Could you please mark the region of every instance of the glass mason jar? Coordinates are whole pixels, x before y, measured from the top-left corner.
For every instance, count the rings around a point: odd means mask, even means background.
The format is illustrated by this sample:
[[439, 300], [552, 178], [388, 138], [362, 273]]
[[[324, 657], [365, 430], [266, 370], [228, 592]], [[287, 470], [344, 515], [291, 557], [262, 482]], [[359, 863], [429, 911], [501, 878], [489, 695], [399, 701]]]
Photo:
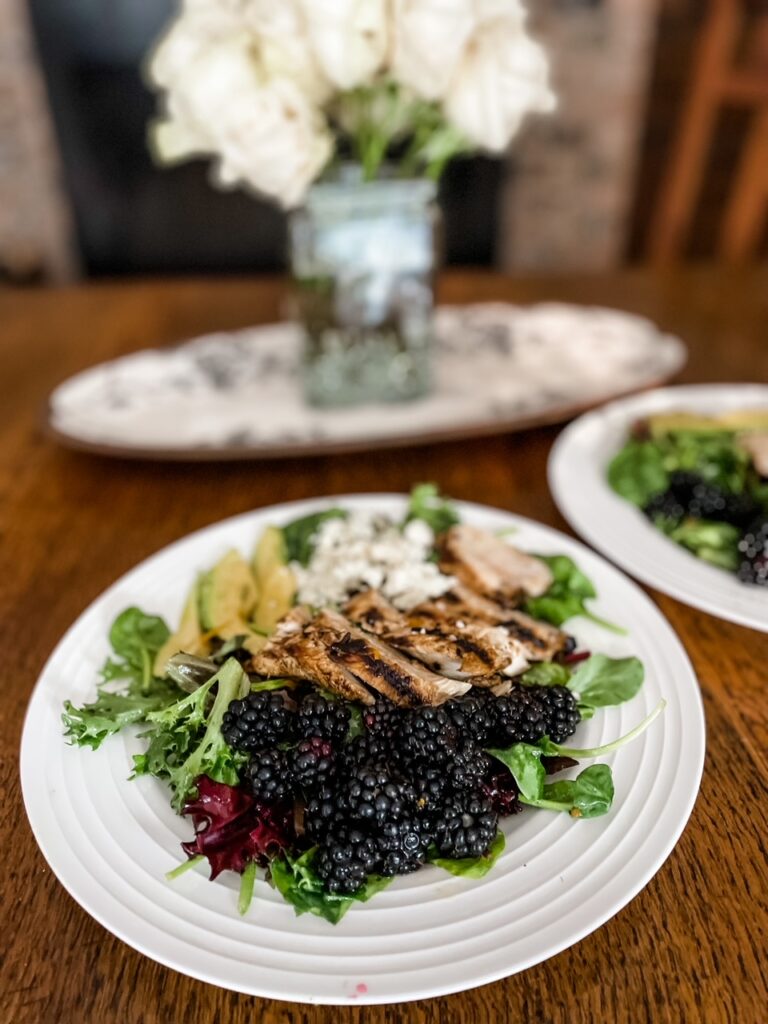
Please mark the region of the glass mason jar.
[[439, 221], [435, 185], [432, 181], [387, 179], [363, 183], [358, 173], [348, 173], [341, 181], [313, 186], [303, 207], [291, 215], [290, 244], [294, 310], [304, 332], [303, 380], [306, 399], [314, 406], [338, 407], [376, 401], [393, 402], [412, 400], [429, 393], [431, 382], [431, 351], [437, 228]]

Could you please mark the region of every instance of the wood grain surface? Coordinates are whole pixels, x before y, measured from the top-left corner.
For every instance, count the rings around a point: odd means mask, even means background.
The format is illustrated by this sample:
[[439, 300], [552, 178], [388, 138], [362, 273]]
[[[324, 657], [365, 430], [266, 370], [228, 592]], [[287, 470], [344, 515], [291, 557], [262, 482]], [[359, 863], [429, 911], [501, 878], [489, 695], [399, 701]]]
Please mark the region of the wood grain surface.
[[[18, 777], [18, 746], [26, 702], [45, 659], [70, 622], [116, 577], [167, 543], [220, 518], [278, 501], [352, 491], [405, 490], [416, 480], [432, 479], [453, 496], [500, 506], [568, 531], [546, 488], [545, 465], [555, 429], [390, 452], [258, 464], [182, 465], [109, 460], [65, 451], [41, 434], [39, 415], [47, 394], [58, 381], [88, 364], [148, 345], [174, 342], [194, 333], [270, 320], [281, 310], [280, 282], [230, 280], [109, 284], [42, 292], [0, 291], [0, 579], [3, 697], [0, 707], [0, 832], [4, 862], [0, 882], [0, 1020], [9, 1024], [336, 1024], [465, 1024], [488, 1021], [521, 1024], [763, 1023], [767, 1018], [768, 874], [767, 862], [768, 636], [731, 625], [652, 593], [690, 652], [704, 692], [708, 729], [708, 751], [702, 789], [690, 823], [669, 859], [649, 885], [614, 919], [570, 950], [518, 976], [458, 995], [399, 1006], [352, 1008], [316, 1008], [246, 997], [185, 978], [138, 955], [90, 919], [58, 884], [38, 851], [24, 816]], [[733, 273], [703, 268], [655, 275], [641, 270], [600, 277], [510, 279], [474, 274], [449, 275], [441, 285], [444, 301], [559, 299], [607, 304], [647, 314], [691, 346], [685, 381], [764, 381], [768, 379], [768, 271]]]

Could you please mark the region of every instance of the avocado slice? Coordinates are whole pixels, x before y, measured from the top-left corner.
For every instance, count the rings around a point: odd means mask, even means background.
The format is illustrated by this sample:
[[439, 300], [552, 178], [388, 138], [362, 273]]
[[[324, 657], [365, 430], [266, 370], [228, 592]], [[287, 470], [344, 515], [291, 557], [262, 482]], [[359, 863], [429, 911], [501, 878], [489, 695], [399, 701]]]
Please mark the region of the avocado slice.
[[260, 592], [263, 592], [265, 584], [275, 569], [287, 564], [286, 548], [282, 530], [274, 526], [267, 526], [262, 532], [253, 555], [252, 567]]
[[768, 430], [768, 409], [753, 408], [735, 411], [722, 414], [719, 418], [720, 424], [729, 429], [764, 432]]
[[[208, 572], [202, 576], [199, 583], [197, 603], [201, 629], [206, 632], [214, 631], [222, 637], [220, 630], [226, 628], [229, 636], [237, 634], [236, 626], [247, 622], [256, 605], [258, 592], [251, 568], [238, 551], [231, 550]], [[242, 632], [251, 632], [246, 625]]]
[[155, 676], [160, 677], [164, 676], [167, 663], [170, 658], [181, 651], [197, 654], [202, 653], [201, 649], [203, 645], [198, 610], [198, 598], [199, 580], [197, 580], [189, 592], [182, 614], [178, 629], [168, 639], [158, 651], [154, 662], [153, 671]]
[[655, 437], [676, 431], [690, 431], [711, 432], [726, 429], [723, 424], [714, 418], [686, 412], [658, 413], [647, 418], [647, 423], [651, 436]]

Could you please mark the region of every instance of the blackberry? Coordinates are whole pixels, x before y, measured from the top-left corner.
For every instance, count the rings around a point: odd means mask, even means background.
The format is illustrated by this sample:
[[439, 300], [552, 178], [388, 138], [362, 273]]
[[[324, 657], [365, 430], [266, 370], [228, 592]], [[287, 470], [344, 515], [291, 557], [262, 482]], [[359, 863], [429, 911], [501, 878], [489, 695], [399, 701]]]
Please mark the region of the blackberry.
[[315, 869], [329, 894], [353, 895], [365, 884], [368, 875], [376, 871], [380, 863], [380, 854], [377, 841], [360, 830], [342, 828], [328, 837], [326, 845], [320, 849], [315, 864]]
[[443, 707], [461, 736], [468, 737], [473, 740], [480, 746], [486, 745], [489, 741], [493, 731], [493, 714], [491, 708], [492, 699], [477, 696], [448, 702]]
[[671, 473], [669, 478], [668, 487], [668, 491], [675, 496], [680, 503], [686, 508], [693, 497], [695, 488], [703, 482], [703, 478], [698, 474], [690, 471], [679, 470]]
[[415, 794], [412, 787], [387, 771], [368, 767], [362, 767], [357, 769], [338, 791], [339, 803], [350, 819], [373, 827], [402, 820], [415, 806]]
[[402, 713], [399, 708], [392, 702], [385, 698], [378, 698], [374, 704], [363, 709], [363, 722], [368, 732], [375, 735], [383, 735], [392, 736], [396, 730], [398, 721]]
[[513, 776], [509, 771], [503, 769], [498, 772], [492, 772], [487, 775], [482, 784], [482, 791], [489, 800], [492, 808], [499, 816], [506, 816], [520, 812], [523, 808], [519, 800], [519, 790]]
[[653, 496], [646, 504], [643, 509], [646, 516], [652, 520], [660, 517], [678, 522], [685, 517], [686, 508], [672, 492], [668, 490]]
[[319, 736], [315, 736], [304, 740], [291, 752], [290, 767], [296, 783], [306, 791], [312, 791], [328, 785], [334, 770], [334, 751], [330, 741]]
[[335, 744], [341, 744], [349, 732], [350, 708], [341, 702], [328, 700], [319, 693], [310, 693], [301, 703], [296, 718], [296, 733], [298, 737], [319, 737], [330, 741]]
[[385, 767], [391, 756], [391, 741], [387, 738], [374, 734], [363, 734], [355, 738], [345, 745], [339, 757], [340, 770], [348, 774], [363, 766]]
[[422, 765], [440, 766], [445, 764], [457, 749], [458, 737], [457, 729], [444, 709], [437, 707], [426, 706], [407, 712], [400, 721], [398, 730], [393, 739], [393, 752], [396, 759], [406, 771], [410, 772]]
[[254, 797], [258, 800], [274, 803], [286, 799], [292, 794], [293, 784], [292, 774], [285, 753], [276, 749], [268, 749], [257, 753], [251, 758], [245, 770], [246, 781]]
[[741, 581], [761, 586], [768, 586], [768, 516], [762, 515], [750, 523], [739, 542], [738, 549], [741, 556], [741, 562], [737, 570], [737, 576]]
[[498, 817], [489, 798], [481, 791], [458, 795], [441, 809], [434, 823], [435, 833], [435, 843], [440, 855], [452, 858], [480, 857], [487, 854], [497, 831]]
[[289, 739], [292, 734], [295, 715], [282, 691], [263, 691], [248, 694], [244, 699], [232, 701], [224, 714], [222, 722], [222, 734], [228, 745], [234, 749], [251, 753], [271, 747]]
[[438, 768], [426, 766], [413, 777], [418, 810], [430, 814], [442, 805], [450, 791], [450, 786], [448, 778], [442, 768]]
[[425, 824], [417, 818], [410, 818], [403, 821], [385, 823], [377, 834], [377, 844], [382, 858], [380, 868], [381, 874], [387, 876], [407, 874], [417, 870], [426, 861], [427, 851], [431, 840], [431, 836]]
[[577, 706], [577, 700], [573, 693], [565, 687], [560, 685], [553, 686], [529, 686], [528, 690], [540, 703], [544, 711], [546, 726], [546, 735], [555, 743], [561, 743], [574, 733], [581, 720], [581, 714]]
[[753, 518], [757, 511], [756, 502], [748, 495], [728, 492], [715, 485], [702, 481], [695, 485], [687, 507], [688, 514], [696, 518], [727, 523], [743, 527]]
[[519, 742], [535, 744], [547, 733], [547, 721], [545, 711], [540, 701], [528, 691], [528, 687], [516, 685], [507, 696], [497, 698], [493, 705], [495, 719], [493, 741], [496, 745], [504, 747]]
[[337, 791], [329, 786], [322, 786], [317, 791], [313, 793], [306, 806], [304, 816], [304, 827], [307, 835], [312, 842], [319, 843], [324, 842], [329, 834], [340, 827], [345, 817], [344, 813], [339, 804]]
[[491, 761], [488, 755], [471, 741], [467, 740], [460, 749], [445, 764], [443, 771], [449, 787], [452, 792], [458, 792], [477, 789], [484, 775], [489, 771]]

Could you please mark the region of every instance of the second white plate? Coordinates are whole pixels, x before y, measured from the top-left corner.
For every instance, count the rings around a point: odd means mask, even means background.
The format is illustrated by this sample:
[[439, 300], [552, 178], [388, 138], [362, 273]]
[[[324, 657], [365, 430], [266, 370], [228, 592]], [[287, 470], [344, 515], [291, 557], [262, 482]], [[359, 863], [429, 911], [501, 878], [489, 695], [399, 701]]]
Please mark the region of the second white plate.
[[630, 426], [637, 418], [659, 412], [677, 410], [709, 415], [732, 410], [768, 406], [768, 385], [696, 385], [662, 389], [619, 400], [579, 418], [562, 432], [554, 446], [549, 461], [549, 482], [556, 504], [573, 528], [603, 554], [645, 583], [689, 605], [728, 620], [766, 632], [768, 628], [768, 589], [740, 583], [733, 574], [709, 565], [664, 536], [647, 519], [641, 511], [615, 493], [608, 484], [606, 473], [611, 459], [625, 443]]

